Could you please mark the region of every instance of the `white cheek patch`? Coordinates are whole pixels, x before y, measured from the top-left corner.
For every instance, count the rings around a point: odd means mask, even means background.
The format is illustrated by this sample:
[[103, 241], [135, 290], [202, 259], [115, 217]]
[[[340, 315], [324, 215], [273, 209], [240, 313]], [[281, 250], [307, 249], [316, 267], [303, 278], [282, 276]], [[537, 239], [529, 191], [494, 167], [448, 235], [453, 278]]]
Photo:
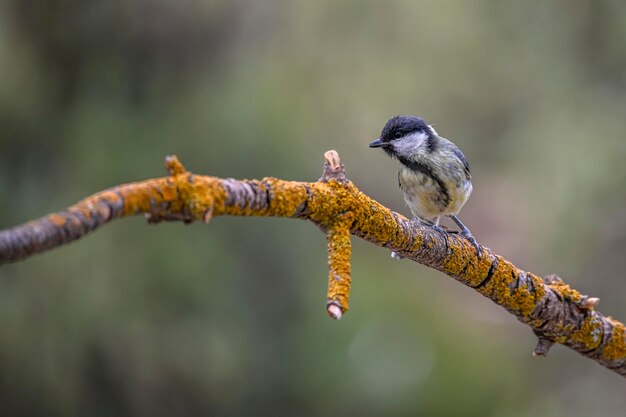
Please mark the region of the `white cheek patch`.
[[428, 134], [424, 132], [416, 132], [400, 139], [394, 140], [392, 142], [394, 149], [397, 153], [404, 155], [412, 155], [418, 153], [422, 149], [423, 149], [427, 139], [428, 139]]

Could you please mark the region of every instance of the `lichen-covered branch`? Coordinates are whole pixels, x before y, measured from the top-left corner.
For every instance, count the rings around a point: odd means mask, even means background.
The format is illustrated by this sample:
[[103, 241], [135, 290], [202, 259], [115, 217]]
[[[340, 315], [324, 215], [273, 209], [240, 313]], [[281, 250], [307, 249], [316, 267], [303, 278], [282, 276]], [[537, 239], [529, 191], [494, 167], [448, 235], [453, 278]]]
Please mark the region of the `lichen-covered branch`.
[[165, 164], [171, 176], [122, 185], [93, 195], [66, 210], [0, 232], [0, 264], [15, 261], [77, 239], [113, 219], [144, 213], [150, 223], [171, 220], [189, 222], [197, 220], [206, 222], [219, 215], [246, 216], [270, 216], [305, 219], [314, 223], [327, 235], [329, 258], [329, 284], [327, 298], [327, 311], [331, 317], [338, 319], [347, 311], [350, 286], [350, 234], [394, 251], [407, 258], [445, 273], [500, 305], [532, 329], [539, 339], [534, 355], [545, 356], [553, 343], [561, 343], [626, 377], [626, 330], [623, 324], [594, 310], [599, 300], [582, 294], [566, 285], [558, 276], [550, 275], [544, 279], [530, 272], [523, 271], [486, 247], [479, 258], [473, 246], [460, 235], [417, 225], [363, 194], [347, 178], [335, 151], [325, 153], [326, 162], [323, 176], [318, 182], [294, 182], [271, 178], [259, 180], [237, 180], [195, 175], [187, 171], [175, 157], [168, 157]]

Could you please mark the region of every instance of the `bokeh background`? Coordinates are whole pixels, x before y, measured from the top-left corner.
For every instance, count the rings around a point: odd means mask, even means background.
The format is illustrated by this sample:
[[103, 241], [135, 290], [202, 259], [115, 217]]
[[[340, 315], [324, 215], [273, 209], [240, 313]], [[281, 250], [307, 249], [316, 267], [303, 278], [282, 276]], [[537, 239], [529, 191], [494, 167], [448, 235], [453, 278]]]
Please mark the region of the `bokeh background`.
[[[396, 187], [396, 162], [366, 147], [391, 115], [420, 114], [463, 149], [473, 168], [475, 191], [461, 216], [480, 241], [520, 266], [541, 275], [556, 272], [581, 291], [601, 298], [600, 311], [626, 320], [626, 186], [626, 3], [620, 0], [559, 0], [539, 3], [510, 0], [432, 1], [129, 0], [4, 0], [0, 5], [0, 222], [2, 229], [61, 209], [94, 192], [126, 182], [164, 175], [163, 156], [174, 152], [193, 172], [236, 178], [276, 177], [314, 182], [321, 174], [323, 151], [338, 149], [350, 177], [362, 190], [398, 212], [408, 212]], [[210, 224], [148, 226], [142, 217], [114, 222], [81, 241], [0, 269], [0, 416], [172, 416], [177, 415], [266, 416], [554, 416], [623, 415], [626, 403], [624, 379], [567, 349], [556, 345], [546, 360], [530, 357], [536, 340], [529, 329], [486, 299], [443, 275], [414, 263], [392, 261], [388, 252], [354, 238], [352, 310], [338, 323], [325, 316], [326, 253], [324, 236], [311, 223], [281, 219], [217, 218]]]

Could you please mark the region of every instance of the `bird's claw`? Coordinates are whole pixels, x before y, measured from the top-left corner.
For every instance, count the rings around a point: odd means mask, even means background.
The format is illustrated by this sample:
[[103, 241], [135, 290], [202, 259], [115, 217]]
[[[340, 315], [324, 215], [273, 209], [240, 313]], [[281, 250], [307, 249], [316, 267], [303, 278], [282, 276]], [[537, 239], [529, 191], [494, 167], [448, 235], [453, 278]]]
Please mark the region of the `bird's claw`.
[[448, 233], [448, 230], [445, 228], [441, 226], [437, 225], [432, 225], [431, 228], [436, 231], [442, 233]]
[[471, 233], [469, 233], [461, 232], [462, 235], [473, 245], [476, 250], [476, 253], [479, 258], [482, 254], [482, 250], [479, 244], [478, 244], [476, 240]]

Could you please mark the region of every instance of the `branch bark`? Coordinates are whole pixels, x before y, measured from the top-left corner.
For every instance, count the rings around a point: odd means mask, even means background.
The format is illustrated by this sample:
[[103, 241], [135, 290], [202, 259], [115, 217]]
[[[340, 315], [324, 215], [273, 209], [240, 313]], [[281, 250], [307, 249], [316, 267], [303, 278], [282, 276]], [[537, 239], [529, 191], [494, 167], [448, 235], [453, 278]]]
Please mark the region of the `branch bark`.
[[555, 275], [541, 277], [520, 269], [487, 248], [482, 248], [482, 255], [478, 258], [474, 247], [461, 236], [414, 224], [403, 216], [390, 210], [361, 192], [346, 178], [344, 169], [335, 150], [325, 153], [324, 175], [316, 182], [296, 182], [270, 178], [259, 180], [238, 180], [196, 175], [187, 171], [175, 156], [166, 158], [166, 167], [170, 176], [122, 185], [93, 195], [63, 211], [0, 232], [0, 264], [19, 260], [77, 239], [114, 219], [143, 213], [151, 224], [166, 221], [209, 221], [216, 216], [272, 216], [310, 220], [327, 235], [329, 259], [329, 284], [327, 298], [327, 313], [337, 320], [349, 309], [351, 234], [398, 253], [404, 257], [443, 272], [498, 304], [530, 327], [538, 338], [534, 355], [545, 356], [553, 343], [561, 343], [621, 375], [626, 376], [626, 329], [623, 323], [594, 311], [599, 299], [584, 295], [571, 288]]

